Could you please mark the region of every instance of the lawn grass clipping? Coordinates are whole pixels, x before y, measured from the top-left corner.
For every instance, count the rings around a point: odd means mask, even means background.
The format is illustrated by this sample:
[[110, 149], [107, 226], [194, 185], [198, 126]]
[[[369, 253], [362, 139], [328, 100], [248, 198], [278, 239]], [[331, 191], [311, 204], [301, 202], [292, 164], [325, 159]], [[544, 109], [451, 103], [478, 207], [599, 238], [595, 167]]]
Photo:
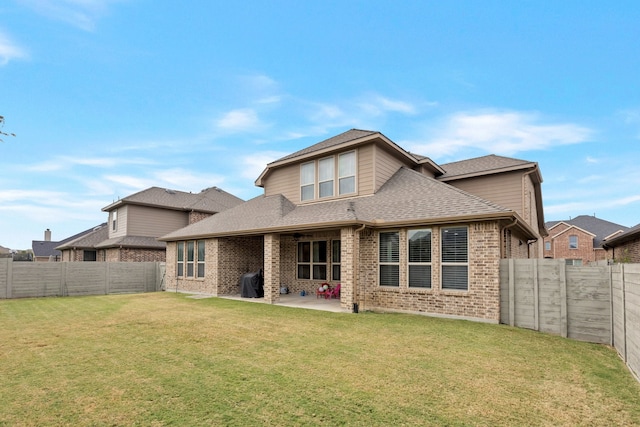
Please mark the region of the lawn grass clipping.
[[640, 425], [640, 387], [611, 348], [503, 326], [399, 314], [333, 313], [219, 299], [191, 299], [181, 294], [157, 293], [152, 294], [0, 301], [0, 425], [344, 425]]

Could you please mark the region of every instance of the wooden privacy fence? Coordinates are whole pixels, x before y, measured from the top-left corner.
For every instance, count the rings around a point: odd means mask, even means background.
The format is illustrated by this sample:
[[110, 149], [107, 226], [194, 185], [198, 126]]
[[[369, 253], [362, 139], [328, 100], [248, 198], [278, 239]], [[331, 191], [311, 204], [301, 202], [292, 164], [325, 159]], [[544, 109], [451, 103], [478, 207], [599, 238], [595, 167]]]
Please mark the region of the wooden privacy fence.
[[501, 323], [545, 332], [585, 341], [613, 345], [636, 376], [640, 376], [640, 264], [623, 264], [581, 267], [567, 266], [564, 260], [546, 259], [502, 259], [500, 266]]
[[164, 269], [163, 263], [151, 262], [138, 263], [130, 262], [14, 262], [10, 259], [0, 259], [0, 299], [32, 297], [96, 295], [151, 292], [160, 290], [162, 284]]

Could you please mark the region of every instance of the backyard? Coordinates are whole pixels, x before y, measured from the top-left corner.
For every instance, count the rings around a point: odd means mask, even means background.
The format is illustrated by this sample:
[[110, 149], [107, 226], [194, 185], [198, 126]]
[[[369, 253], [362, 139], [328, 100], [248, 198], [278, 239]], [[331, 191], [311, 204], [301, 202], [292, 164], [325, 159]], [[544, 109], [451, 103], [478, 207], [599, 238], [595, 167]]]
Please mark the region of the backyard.
[[511, 327], [404, 314], [334, 313], [214, 298], [194, 299], [173, 292], [89, 297], [0, 300], [0, 426], [90, 425], [95, 426], [136, 425], [154, 426], [173, 425], [449, 425], [640, 425], [640, 387], [612, 348]]

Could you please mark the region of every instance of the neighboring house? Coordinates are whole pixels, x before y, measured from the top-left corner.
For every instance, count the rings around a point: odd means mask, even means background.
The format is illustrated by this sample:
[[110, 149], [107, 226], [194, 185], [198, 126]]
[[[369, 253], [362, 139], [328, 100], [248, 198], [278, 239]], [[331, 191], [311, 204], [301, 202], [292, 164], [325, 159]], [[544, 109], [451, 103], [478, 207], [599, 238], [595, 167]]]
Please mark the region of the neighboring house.
[[184, 192], [156, 187], [152, 187], [116, 201], [102, 209], [109, 214], [107, 226], [81, 239], [70, 240], [57, 248], [63, 251], [63, 261], [117, 261], [142, 262], [165, 261], [165, 253], [166, 243], [158, 241], [158, 237], [243, 203], [243, 200], [216, 187], [207, 188], [198, 193]]
[[11, 250], [0, 245], [0, 258], [10, 258], [11, 256]]
[[[322, 283], [341, 284], [341, 306], [351, 308], [414, 311], [499, 322], [499, 262], [501, 258], [540, 257], [539, 242], [545, 234], [540, 187], [542, 179], [536, 163], [495, 156], [489, 156], [439, 166], [429, 158], [409, 153], [378, 132], [353, 129], [268, 164], [256, 181], [257, 186], [264, 188], [264, 194], [219, 214], [163, 236], [159, 239], [167, 242], [167, 288], [218, 295], [239, 294], [238, 281], [242, 273], [263, 271], [266, 302], [277, 302], [282, 285], [295, 294], [303, 290], [312, 296]], [[474, 187], [474, 179], [483, 182], [476, 194], [460, 189]]]
[[603, 242], [627, 231], [627, 227], [588, 215], [581, 215], [569, 220], [547, 222], [546, 224], [549, 234], [544, 240], [544, 258], [566, 259], [567, 265], [585, 265], [607, 259], [606, 252], [602, 246]]
[[[34, 256], [34, 261], [39, 262], [52, 262], [62, 261], [62, 253], [58, 248], [68, 242], [82, 237], [92, 232], [97, 227], [95, 227], [88, 229], [67, 238], [61, 241], [51, 241], [52, 233], [50, 229], [46, 229], [44, 233], [44, 240], [40, 241], [36, 240], [32, 241], [32, 249]], [[98, 226], [99, 227], [106, 225], [106, 222]]]
[[616, 262], [635, 263], [640, 263], [640, 223], [632, 228], [624, 232], [608, 238], [604, 242], [603, 247], [607, 253], [607, 259], [611, 259]]

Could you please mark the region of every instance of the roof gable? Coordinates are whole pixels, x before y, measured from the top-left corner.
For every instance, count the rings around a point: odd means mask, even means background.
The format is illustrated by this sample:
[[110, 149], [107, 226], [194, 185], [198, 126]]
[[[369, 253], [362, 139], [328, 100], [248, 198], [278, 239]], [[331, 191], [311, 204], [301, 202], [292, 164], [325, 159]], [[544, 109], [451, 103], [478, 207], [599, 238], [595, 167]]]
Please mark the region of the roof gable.
[[553, 222], [548, 222], [546, 225], [550, 230], [560, 224], [564, 224], [568, 226], [574, 226], [587, 231], [594, 236], [594, 247], [598, 249], [606, 238], [612, 239], [612, 236], [616, 236], [620, 231], [625, 232], [629, 230], [629, 228], [612, 222], [601, 219], [591, 215], [581, 215], [572, 219]]
[[526, 169], [537, 167], [537, 163], [524, 160], [495, 155], [489, 155], [470, 159], [443, 164], [441, 166], [445, 173], [437, 179], [444, 181], [467, 178], [478, 176], [493, 174]]
[[189, 211], [195, 210], [210, 213], [215, 213], [220, 212], [242, 203], [243, 200], [214, 186], [203, 190], [199, 193], [194, 193], [168, 189], [157, 187], [152, 187], [133, 194], [117, 201], [103, 208], [102, 211], [110, 211], [121, 206], [128, 204], [142, 205], [166, 209]]

